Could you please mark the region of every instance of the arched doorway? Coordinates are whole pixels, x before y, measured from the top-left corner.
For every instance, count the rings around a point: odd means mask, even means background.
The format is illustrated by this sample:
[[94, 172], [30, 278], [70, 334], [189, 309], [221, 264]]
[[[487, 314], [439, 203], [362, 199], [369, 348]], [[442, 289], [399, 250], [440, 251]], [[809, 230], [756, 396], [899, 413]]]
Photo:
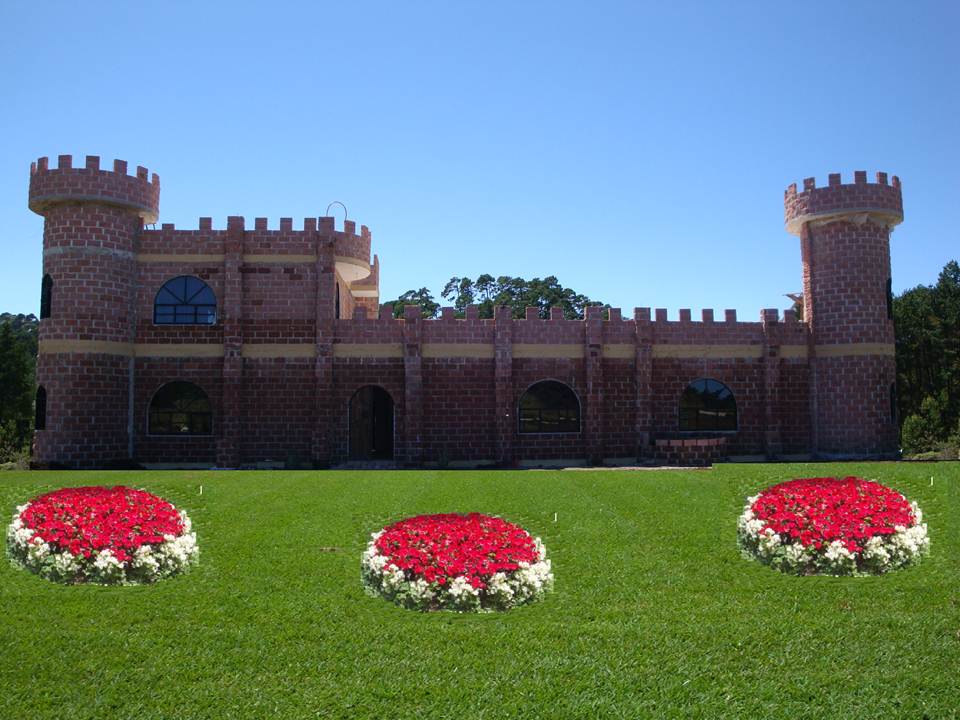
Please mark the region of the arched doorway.
[[351, 397], [349, 409], [350, 460], [393, 460], [394, 420], [394, 403], [390, 395], [383, 388], [370, 385], [360, 389]]

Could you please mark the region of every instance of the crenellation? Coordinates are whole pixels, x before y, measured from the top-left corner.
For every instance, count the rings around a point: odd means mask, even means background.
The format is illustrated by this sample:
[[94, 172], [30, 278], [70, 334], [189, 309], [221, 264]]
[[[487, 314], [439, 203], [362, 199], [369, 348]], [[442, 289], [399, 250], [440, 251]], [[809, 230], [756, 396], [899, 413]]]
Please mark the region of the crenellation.
[[608, 308], [608, 319], [611, 323], [615, 322], [619, 322], [623, 320], [622, 316], [622, 312], [621, 308]]
[[212, 217], [200, 217], [199, 220], [198, 227], [200, 231], [208, 231], [212, 230]]
[[737, 309], [725, 309], [724, 314], [726, 323], [737, 323]]
[[691, 310], [687, 308], [679, 309], [679, 322], [684, 323], [691, 323]]
[[540, 320], [540, 311], [539, 307], [525, 307], [525, 320], [529, 321], [534, 320]]
[[702, 323], [714, 323], [714, 309], [702, 309]]
[[655, 321], [658, 323], [666, 323], [668, 320], [668, 314], [667, 309], [663, 308], [656, 308], [655, 311]]

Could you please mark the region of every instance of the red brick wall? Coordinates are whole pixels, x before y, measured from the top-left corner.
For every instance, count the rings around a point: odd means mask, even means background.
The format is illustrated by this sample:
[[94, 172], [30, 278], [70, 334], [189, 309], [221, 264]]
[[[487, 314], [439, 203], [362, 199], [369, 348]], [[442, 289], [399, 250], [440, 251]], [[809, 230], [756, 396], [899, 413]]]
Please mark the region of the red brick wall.
[[295, 460], [298, 464], [311, 461], [311, 439], [317, 422], [316, 399], [316, 386], [313, 360], [308, 358], [286, 358], [247, 359], [243, 363], [243, 391], [241, 429], [242, 437], [240, 461], [248, 464], [269, 460], [280, 461]]
[[127, 433], [128, 403], [128, 358], [102, 354], [47, 353], [39, 355], [37, 369], [38, 384], [44, 386], [47, 393], [46, 428], [35, 433], [33, 455], [34, 461], [43, 465], [53, 464], [74, 467], [101, 467], [128, 458]]

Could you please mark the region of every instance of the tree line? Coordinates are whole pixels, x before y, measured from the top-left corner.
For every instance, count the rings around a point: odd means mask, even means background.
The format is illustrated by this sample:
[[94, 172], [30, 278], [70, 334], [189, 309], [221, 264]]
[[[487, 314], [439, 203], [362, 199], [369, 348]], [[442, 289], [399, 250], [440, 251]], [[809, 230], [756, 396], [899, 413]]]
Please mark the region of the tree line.
[[960, 448], [960, 264], [955, 260], [947, 262], [934, 285], [921, 285], [906, 291], [894, 298], [893, 310], [896, 333], [897, 392], [898, 411], [901, 422], [901, 444], [906, 454], [932, 453], [957, 459]]
[[24, 464], [28, 461], [34, 418], [35, 371], [38, 343], [38, 319], [33, 315], [0, 313], [0, 464], [9, 463]]

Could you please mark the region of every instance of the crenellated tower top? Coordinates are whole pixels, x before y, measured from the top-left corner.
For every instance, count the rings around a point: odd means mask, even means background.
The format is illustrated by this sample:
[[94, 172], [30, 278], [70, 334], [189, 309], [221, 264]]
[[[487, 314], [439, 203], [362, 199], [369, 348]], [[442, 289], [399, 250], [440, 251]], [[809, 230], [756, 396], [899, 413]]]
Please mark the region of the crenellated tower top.
[[147, 223], [157, 222], [159, 210], [160, 177], [155, 173], [150, 177], [147, 168], [138, 165], [135, 175], [127, 175], [127, 161], [113, 160], [113, 171], [101, 169], [99, 156], [86, 156], [84, 167], [74, 168], [72, 155], [59, 155], [57, 168], [50, 168], [48, 157], [42, 157], [32, 164], [30, 171], [29, 208], [42, 216], [47, 209], [60, 203], [81, 202], [95, 202], [133, 210]]
[[900, 179], [894, 175], [889, 182], [887, 173], [876, 172], [876, 183], [868, 183], [866, 171], [855, 171], [853, 184], [843, 184], [839, 173], [828, 175], [828, 186], [817, 188], [815, 178], [808, 178], [803, 181], [803, 190], [798, 192], [797, 184], [791, 184], [784, 193], [786, 231], [799, 237], [804, 224], [808, 222], [824, 223], [850, 216], [862, 216], [888, 226], [898, 225], [903, 219], [903, 211]]

